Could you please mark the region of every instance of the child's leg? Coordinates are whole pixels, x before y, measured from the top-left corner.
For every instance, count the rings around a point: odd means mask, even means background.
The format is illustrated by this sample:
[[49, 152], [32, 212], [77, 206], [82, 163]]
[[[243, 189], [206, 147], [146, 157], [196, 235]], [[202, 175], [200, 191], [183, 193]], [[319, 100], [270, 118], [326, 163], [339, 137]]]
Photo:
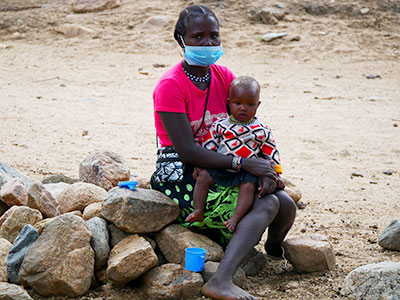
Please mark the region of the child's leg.
[[256, 189], [256, 182], [247, 182], [239, 184], [239, 192], [237, 201], [237, 205], [234, 213], [231, 218], [223, 224], [232, 232], [234, 232], [237, 224], [250, 208], [252, 206]]
[[185, 221], [188, 222], [203, 221], [203, 215], [209, 188], [214, 184], [214, 181], [210, 175], [204, 168], [199, 174], [194, 188], [193, 196], [193, 200], [194, 212], [187, 217]]

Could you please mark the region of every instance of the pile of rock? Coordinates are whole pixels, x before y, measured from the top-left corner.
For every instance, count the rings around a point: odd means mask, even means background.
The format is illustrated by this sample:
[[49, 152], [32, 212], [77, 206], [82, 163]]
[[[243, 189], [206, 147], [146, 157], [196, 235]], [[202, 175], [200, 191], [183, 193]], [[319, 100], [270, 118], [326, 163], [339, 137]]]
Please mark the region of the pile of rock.
[[[205, 236], [193, 232], [177, 224], [171, 224], [179, 214], [179, 206], [165, 195], [154, 190], [137, 188], [132, 190], [115, 187], [119, 181], [129, 180], [130, 173], [122, 157], [112, 152], [95, 153], [80, 164], [80, 177], [78, 182], [61, 176], [57, 178], [70, 183], [56, 181], [54, 177], [42, 182], [31, 183], [25, 176], [11, 167], [0, 163], [0, 194], [2, 206], [0, 221], [0, 283], [0, 295], [18, 295], [22, 299], [31, 299], [21, 286], [32, 288], [36, 293], [45, 296], [76, 296], [85, 294], [93, 285], [112, 282], [114, 286], [121, 286], [136, 279], [138, 288], [151, 298], [189, 298], [198, 295], [204, 282], [202, 275], [184, 270], [184, 249], [188, 247], [201, 247], [207, 250], [205, 274], [206, 280], [212, 275], [223, 255], [222, 247]], [[240, 270], [238, 282], [245, 283], [245, 274]]]
[[[0, 281], [9, 283], [0, 284], [0, 290], [3, 295], [20, 294], [22, 299], [31, 299], [21, 286], [32, 288], [34, 292], [43, 296], [77, 296], [85, 294], [93, 285], [104, 284], [112, 282], [113, 286], [121, 286], [133, 281], [138, 290], [149, 298], [187, 299], [199, 295], [202, 284], [214, 274], [223, 255], [222, 247], [205, 236], [193, 232], [177, 224], [171, 224], [179, 214], [179, 207], [175, 202], [163, 194], [153, 190], [140, 188], [133, 190], [116, 187], [118, 181], [130, 180], [130, 172], [121, 156], [111, 152], [101, 152], [91, 156], [80, 163], [79, 180], [72, 180], [64, 176], [54, 176], [41, 182], [31, 182], [17, 170], [0, 163], [0, 193], [2, 208], [0, 219]], [[285, 246], [289, 260], [296, 266], [295, 259], [290, 258], [292, 253], [310, 252], [311, 247], [315, 253], [326, 252], [308, 258], [303, 255], [303, 261], [314, 266], [312, 270], [297, 269], [301, 272], [331, 269], [333, 252], [326, 254], [332, 248], [326, 238], [318, 239], [317, 244], [297, 245], [288, 241]], [[246, 288], [246, 275], [254, 275], [266, 262], [265, 255], [253, 250], [235, 276], [235, 283]], [[201, 247], [207, 250], [205, 270], [201, 274], [184, 270], [184, 250], [189, 247]], [[298, 194], [296, 200], [300, 199], [300, 193], [292, 186], [290, 193]], [[318, 263], [313, 262], [314, 257], [322, 258]], [[325, 263], [324, 258], [331, 259]]]

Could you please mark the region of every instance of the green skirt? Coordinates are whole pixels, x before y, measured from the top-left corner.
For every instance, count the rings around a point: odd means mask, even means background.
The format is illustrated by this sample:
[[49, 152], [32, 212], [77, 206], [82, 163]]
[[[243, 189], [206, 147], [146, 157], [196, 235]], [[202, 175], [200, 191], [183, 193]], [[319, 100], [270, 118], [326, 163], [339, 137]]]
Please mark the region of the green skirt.
[[184, 221], [187, 216], [194, 211], [193, 204], [193, 193], [195, 182], [192, 176], [193, 168], [186, 168], [182, 182], [174, 182], [156, 183], [152, 175], [151, 180], [151, 187], [165, 194], [177, 203], [180, 208], [180, 214], [176, 221], [181, 225], [190, 229], [195, 232], [201, 233], [208, 236], [220, 244], [225, 248], [228, 244], [232, 234], [223, 223], [229, 219], [235, 211], [239, 189], [238, 187], [224, 187], [217, 185], [212, 186], [209, 191], [205, 208], [203, 221], [189, 223]]

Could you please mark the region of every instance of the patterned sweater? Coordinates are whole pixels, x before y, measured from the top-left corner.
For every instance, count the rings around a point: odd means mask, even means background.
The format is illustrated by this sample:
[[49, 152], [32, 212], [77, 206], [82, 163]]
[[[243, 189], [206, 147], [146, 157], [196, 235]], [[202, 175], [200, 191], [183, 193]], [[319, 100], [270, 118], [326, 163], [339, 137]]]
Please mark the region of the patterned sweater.
[[246, 158], [257, 157], [261, 154], [271, 159], [272, 164], [278, 174], [282, 174], [282, 169], [280, 163], [279, 153], [276, 147], [276, 144], [269, 127], [261, 124], [256, 116], [252, 120], [245, 122], [238, 121], [232, 116], [214, 122], [205, 138], [204, 139], [202, 144], [205, 148], [225, 155], [229, 155]]

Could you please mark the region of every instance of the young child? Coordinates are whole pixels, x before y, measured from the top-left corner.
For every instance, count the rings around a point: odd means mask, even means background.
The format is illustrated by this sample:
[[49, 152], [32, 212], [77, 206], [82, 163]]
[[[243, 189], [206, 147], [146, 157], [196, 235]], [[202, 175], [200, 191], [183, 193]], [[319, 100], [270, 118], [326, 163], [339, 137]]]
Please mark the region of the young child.
[[[223, 186], [239, 186], [239, 191], [236, 210], [230, 219], [223, 223], [231, 232], [235, 231], [236, 226], [239, 221], [246, 213], [252, 205], [257, 186], [258, 178], [247, 172], [240, 170], [242, 158], [261, 157], [269, 158], [278, 175], [282, 172], [280, 164], [279, 152], [276, 148], [275, 141], [269, 128], [261, 124], [255, 115], [259, 105], [260, 85], [254, 78], [246, 76], [241, 76], [232, 81], [230, 88], [228, 102], [230, 113], [229, 117], [214, 122], [203, 142], [203, 147], [224, 154], [234, 156], [232, 163], [234, 170], [196, 169], [193, 175], [196, 179], [196, 183], [193, 196], [194, 210], [186, 219], [187, 222], [202, 221], [204, 209], [209, 188], [216, 183]], [[284, 189], [284, 183], [279, 178], [278, 183], [278, 188]]]

